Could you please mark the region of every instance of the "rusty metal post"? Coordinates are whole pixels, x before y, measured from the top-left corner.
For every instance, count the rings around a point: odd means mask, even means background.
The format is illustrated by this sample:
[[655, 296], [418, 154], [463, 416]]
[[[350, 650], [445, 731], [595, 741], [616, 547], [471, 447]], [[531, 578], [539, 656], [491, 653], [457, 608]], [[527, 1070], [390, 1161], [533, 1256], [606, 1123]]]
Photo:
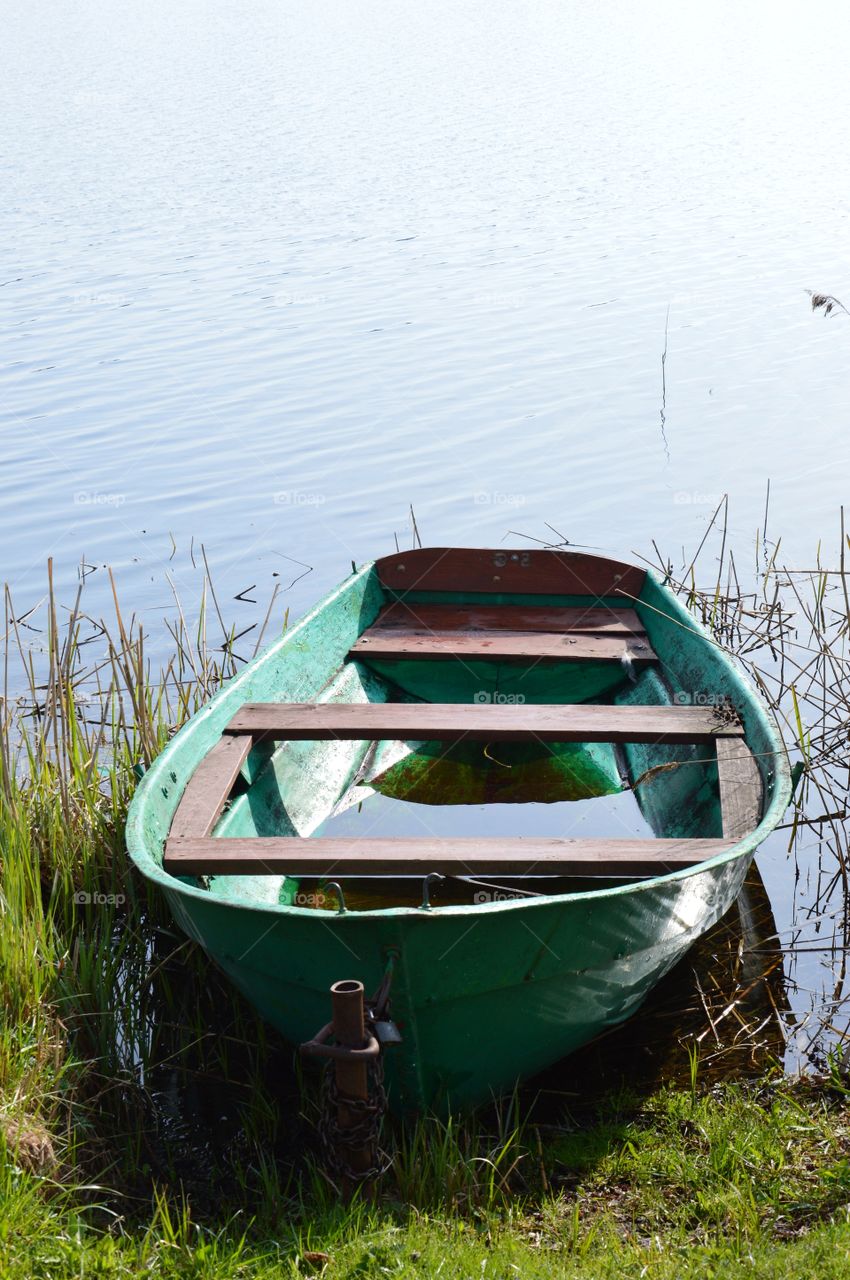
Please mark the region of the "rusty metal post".
[[[364, 987], [360, 981], [344, 980], [331, 985], [333, 1033], [337, 1043], [348, 1048], [361, 1049], [367, 1044], [364, 1009]], [[334, 1064], [336, 1084], [340, 1097], [338, 1108], [338, 1125], [343, 1130], [355, 1127], [359, 1122], [358, 1113], [345, 1105], [345, 1098], [364, 1101], [368, 1100], [368, 1061], [337, 1058]], [[375, 1152], [369, 1145], [349, 1150], [348, 1159], [353, 1172], [364, 1172], [374, 1166]], [[350, 1180], [346, 1179], [344, 1187], [346, 1195], [350, 1195], [354, 1188]]]

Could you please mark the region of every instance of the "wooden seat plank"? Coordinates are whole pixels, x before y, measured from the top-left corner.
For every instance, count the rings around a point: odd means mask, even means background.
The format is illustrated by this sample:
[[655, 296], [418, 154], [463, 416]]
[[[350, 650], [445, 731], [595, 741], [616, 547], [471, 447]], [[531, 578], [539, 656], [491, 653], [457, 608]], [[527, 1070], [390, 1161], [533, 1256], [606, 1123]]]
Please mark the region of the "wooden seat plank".
[[529, 606], [504, 605], [500, 606], [417, 603], [411, 605], [398, 600], [384, 607], [373, 624], [365, 634], [386, 630], [480, 631], [541, 632], [557, 634], [579, 632], [623, 634], [644, 634], [644, 627], [634, 608]]
[[398, 631], [369, 629], [355, 644], [347, 655], [351, 659], [381, 660], [418, 659], [445, 660], [454, 658], [464, 660], [564, 662], [598, 661], [621, 662], [628, 659], [637, 667], [658, 660], [645, 637], [594, 633], [555, 634], [505, 631], [473, 632], [423, 630]]
[[655, 875], [692, 866], [732, 847], [729, 839], [606, 839], [521, 837], [509, 839], [495, 837], [469, 838], [302, 838], [296, 837], [199, 839], [171, 838], [167, 842], [163, 867], [174, 875], [243, 875], [276, 874], [323, 876], [362, 875], [492, 874], [529, 875]]
[[171, 837], [204, 837], [209, 836], [227, 801], [236, 778], [253, 745], [250, 735], [236, 737], [224, 736], [201, 761], [188, 783], [174, 816], [170, 833]]
[[462, 606], [439, 604], [408, 605], [398, 601], [384, 608], [374, 623], [359, 637], [348, 654], [349, 659], [383, 660], [416, 659], [442, 659], [557, 662], [599, 661], [618, 662], [629, 660], [637, 666], [657, 660], [634, 609], [508, 606]]
[[257, 741], [268, 738], [279, 741], [342, 740], [437, 740], [447, 742], [465, 740], [486, 741], [696, 743], [713, 741], [719, 737], [740, 737], [742, 727], [722, 721], [712, 708], [680, 706], [609, 706], [592, 704], [536, 705], [422, 703], [267, 703], [243, 705], [226, 728], [226, 734], [249, 734]]
[[762, 782], [755, 759], [743, 740], [718, 739], [716, 746], [723, 836], [737, 841], [756, 829], [761, 819], [762, 799]]

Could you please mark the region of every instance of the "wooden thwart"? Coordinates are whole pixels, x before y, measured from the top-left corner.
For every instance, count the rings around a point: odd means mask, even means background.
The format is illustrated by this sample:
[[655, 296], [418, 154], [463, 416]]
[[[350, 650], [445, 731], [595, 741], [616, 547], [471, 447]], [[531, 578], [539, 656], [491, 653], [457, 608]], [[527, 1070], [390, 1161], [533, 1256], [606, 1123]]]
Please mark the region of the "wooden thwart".
[[419, 604], [408, 606], [398, 602], [385, 608], [372, 627], [367, 629], [350, 650], [348, 657], [378, 660], [415, 659], [440, 659], [526, 661], [621, 661], [628, 659], [636, 666], [657, 660], [634, 609], [524, 607], [506, 606], [493, 608]]
[[645, 630], [636, 611], [629, 607], [585, 607], [509, 605], [495, 606], [416, 603], [411, 605], [398, 600], [383, 608], [369, 632], [422, 630], [464, 632], [492, 631], [562, 633], [586, 632], [622, 635], [645, 635]]
[[721, 721], [712, 708], [668, 706], [606, 706], [594, 704], [542, 705], [403, 703], [342, 704], [338, 703], [244, 704], [226, 728], [226, 734], [250, 734], [255, 741], [269, 738], [277, 741], [340, 740], [402, 740], [550, 742], [616, 742], [682, 744], [710, 742], [720, 737], [741, 737], [742, 727]]
[[518, 838], [301, 838], [297, 837], [197, 839], [171, 837], [167, 843], [164, 869], [175, 875], [243, 875], [276, 874], [322, 876], [365, 875], [488, 874], [533, 875], [659, 875], [698, 864], [733, 846], [729, 839], [599, 839], [522, 837]]
[[656, 656], [644, 638], [588, 633], [566, 635], [520, 632], [463, 633], [459, 632], [377, 632], [370, 630], [359, 639], [349, 652], [348, 658], [372, 660], [423, 659], [497, 660], [501, 661], [576, 662], [598, 661], [619, 662], [629, 659], [636, 667], [654, 661]]
[[223, 810], [235, 781], [253, 745], [251, 737], [247, 736], [223, 737], [200, 763], [190, 779], [176, 811], [171, 827], [170, 838], [189, 836], [208, 836]]

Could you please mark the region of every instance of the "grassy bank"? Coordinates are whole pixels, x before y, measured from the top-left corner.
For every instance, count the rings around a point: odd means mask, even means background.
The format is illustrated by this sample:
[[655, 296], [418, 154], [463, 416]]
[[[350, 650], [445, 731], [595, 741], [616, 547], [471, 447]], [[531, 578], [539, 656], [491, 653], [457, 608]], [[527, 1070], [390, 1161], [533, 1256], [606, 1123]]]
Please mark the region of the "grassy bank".
[[[777, 1070], [756, 1081], [714, 1084], [704, 1067], [702, 1040], [688, 1040], [691, 1080], [587, 1100], [571, 1095], [539, 1112], [525, 1099], [448, 1126], [427, 1120], [386, 1135], [395, 1160], [375, 1199], [346, 1206], [315, 1164], [315, 1104], [294, 1075], [291, 1055], [172, 924], [158, 897], [130, 872], [123, 846], [123, 820], [137, 777], [174, 730], [240, 665], [230, 630], [204, 577], [194, 609], [174, 605], [165, 670], [151, 668], [143, 628], [116, 606], [109, 622], [86, 614], [84, 592], [64, 611], [49, 588], [39, 609], [23, 613], [6, 595], [6, 647], [0, 747], [0, 970], [4, 998], [0, 1031], [0, 1276], [270, 1276], [274, 1275], [631, 1276], [850, 1274], [850, 1113], [843, 1069], [836, 1057], [822, 1080], [787, 1082]], [[805, 578], [778, 568], [776, 549], [758, 540], [758, 594], [741, 590], [722, 526], [718, 525], [709, 586], [699, 590], [696, 564], [664, 565], [721, 642], [739, 651], [781, 717], [807, 766], [789, 839], [813, 827], [824, 834], [830, 882], [846, 886], [846, 580], [843, 572], [844, 530], [832, 574], [816, 563]], [[265, 627], [286, 625], [272, 607]]]
[[[850, 1273], [850, 1113], [842, 1080], [831, 1083], [718, 1087], [707, 1093], [664, 1089], [649, 1098], [612, 1098], [594, 1114], [541, 1136], [540, 1143], [515, 1142], [500, 1167], [461, 1171], [465, 1149], [436, 1125], [417, 1149], [416, 1204], [400, 1202], [404, 1172], [374, 1205], [360, 1202], [346, 1208], [314, 1179], [297, 1190], [222, 1205], [212, 1218], [195, 1217], [189, 1204], [164, 1188], [153, 1191], [146, 1212], [95, 1226], [96, 1210], [80, 1211], [81, 1192], [57, 1189], [6, 1167], [0, 1222], [4, 1277], [52, 1277], [62, 1275], [197, 1277], [265, 1277], [324, 1272], [329, 1276], [651, 1276], [845, 1276]], [[441, 1144], [454, 1163], [455, 1195], [437, 1182], [441, 1158], [432, 1148]]]

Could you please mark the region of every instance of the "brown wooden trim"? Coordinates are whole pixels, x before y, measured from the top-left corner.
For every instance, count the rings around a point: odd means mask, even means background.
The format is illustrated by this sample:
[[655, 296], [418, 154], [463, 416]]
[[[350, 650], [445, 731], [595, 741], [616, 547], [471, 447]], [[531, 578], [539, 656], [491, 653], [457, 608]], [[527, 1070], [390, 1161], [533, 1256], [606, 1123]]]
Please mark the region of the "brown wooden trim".
[[202, 760], [190, 779], [175, 813], [170, 830], [170, 838], [209, 836], [223, 810], [235, 781], [253, 745], [250, 735], [236, 737], [224, 736]]
[[310, 704], [261, 703], [244, 705], [225, 729], [230, 734], [250, 734], [256, 740], [389, 740], [490, 741], [694, 743], [713, 741], [718, 737], [741, 737], [742, 727], [722, 722], [711, 708], [668, 706], [543, 705], [535, 704], [512, 705], [481, 703], [459, 704], [416, 703]]
[[661, 839], [485, 838], [250, 838], [168, 839], [163, 868], [174, 875], [246, 875], [269, 874], [314, 875], [425, 875], [434, 871], [444, 874], [575, 875], [659, 875], [671, 870], [692, 866], [732, 847], [729, 839]]
[[633, 597], [639, 596], [646, 572], [636, 566], [584, 553], [534, 549], [424, 548], [381, 558], [376, 563], [378, 577], [384, 587], [394, 592], [425, 591], [582, 595], [596, 599], [613, 596], [620, 590]]
[[762, 804], [762, 782], [756, 762], [750, 750], [742, 740], [719, 739], [716, 744], [723, 834], [726, 839], [739, 840], [752, 832], [760, 823]]

